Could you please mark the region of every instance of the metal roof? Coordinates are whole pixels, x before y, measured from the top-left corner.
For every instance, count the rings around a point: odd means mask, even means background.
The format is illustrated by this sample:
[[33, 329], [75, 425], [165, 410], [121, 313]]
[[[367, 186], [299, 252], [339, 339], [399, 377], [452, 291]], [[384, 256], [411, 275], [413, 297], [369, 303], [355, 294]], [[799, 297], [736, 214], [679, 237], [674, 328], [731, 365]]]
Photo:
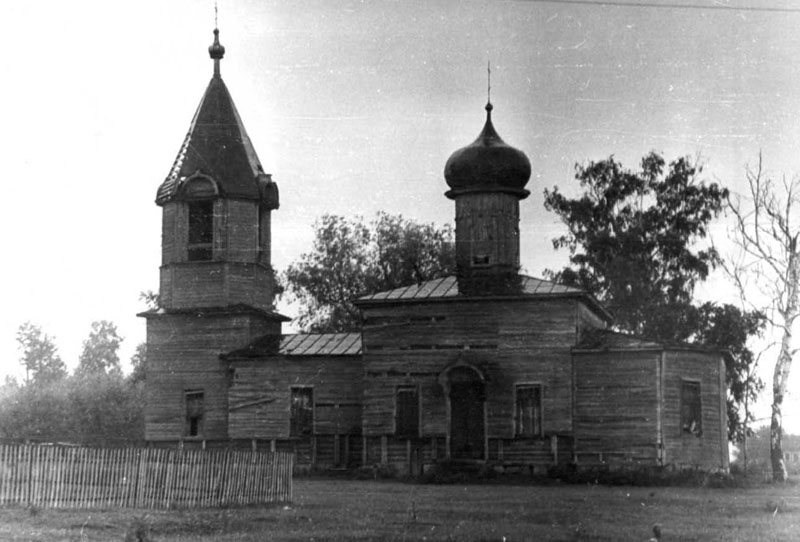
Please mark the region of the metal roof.
[[352, 356], [361, 354], [361, 333], [354, 332], [350, 333], [305, 334], [283, 335], [278, 350], [278, 355], [295, 356]]
[[[421, 300], [425, 299], [452, 298], [460, 294], [456, 276], [450, 276], [404, 287], [360, 297], [357, 301]], [[527, 295], [548, 295], [585, 294], [584, 290], [528, 276], [521, 276], [521, 289], [518, 294]]]
[[[257, 200], [260, 196], [259, 178], [267, 182], [268, 177], [264, 172], [254, 148], [230, 94], [219, 73], [216, 72], [209, 83], [192, 120], [187, 134], [167, 177], [158, 189], [156, 202], [161, 205], [174, 197], [185, 180], [198, 173], [209, 177], [216, 182], [222, 193], [229, 197], [240, 197]], [[217, 57], [211, 54], [217, 64], [221, 55]]]
[[264, 358], [278, 356], [325, 356], [329, 357], [346, 356], [358, 356], [362, 353], [361, 344], [361, 335], [358, 331], [349, 333], [321, 333], [278, 335], [266, 335], [259, 337], [243, 348], [221, 355], [222, 359], [229, 360], [244, 358]]

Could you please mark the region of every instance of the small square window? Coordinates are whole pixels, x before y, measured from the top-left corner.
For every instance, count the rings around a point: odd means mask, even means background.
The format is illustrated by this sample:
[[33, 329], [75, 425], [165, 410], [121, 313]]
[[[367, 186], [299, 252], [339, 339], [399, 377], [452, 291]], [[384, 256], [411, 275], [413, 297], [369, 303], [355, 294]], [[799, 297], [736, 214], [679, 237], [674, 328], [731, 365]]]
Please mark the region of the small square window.
[[542, 389], [540, 385], [529, 385], [518, 385], [516, 388], [516, 425], [515, 432], [517, 436], [530, 437], [542, 435]]
[[692, 434], [699, 437], [702, 433], [701, 397], [700, 388], [700, 383], [693, 381], [682, 381], [681, 394], [681, 425], [683, 434]]

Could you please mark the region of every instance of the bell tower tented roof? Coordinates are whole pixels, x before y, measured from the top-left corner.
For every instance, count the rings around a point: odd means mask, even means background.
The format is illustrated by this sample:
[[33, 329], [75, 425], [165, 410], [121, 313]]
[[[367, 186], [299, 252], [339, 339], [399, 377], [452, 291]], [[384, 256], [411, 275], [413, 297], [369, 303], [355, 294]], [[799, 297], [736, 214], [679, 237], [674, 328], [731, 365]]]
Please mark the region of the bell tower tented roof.
[[169, 201], [179, 194], [182, 183], [193, 176], [202, 175], [210, 178], [217, 184], [220, 196], [250, 199], [261, 199], [263, 190], [261, 186], [269, 182], [269, 176], [265, 174], [228, 89], [220, 76], [219, 63], [225, 49], [219, 44], [218, 32], [215, 28], [215, 42], [208, 50], [215, 65], [214, 74], [208, 85], [192, 120], [187, 134], [167, 177], [158, 189], [156, 203], [160, 205]]

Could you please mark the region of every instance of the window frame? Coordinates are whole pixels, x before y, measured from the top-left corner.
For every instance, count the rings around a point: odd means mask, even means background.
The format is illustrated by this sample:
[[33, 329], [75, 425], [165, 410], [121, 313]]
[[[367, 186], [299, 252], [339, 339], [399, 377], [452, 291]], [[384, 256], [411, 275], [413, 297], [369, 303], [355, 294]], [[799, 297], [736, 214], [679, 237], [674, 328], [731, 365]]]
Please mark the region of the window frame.
[[[519, 382], [514, 385], [513, 421], [515, 438], [542, 438], [544, 435], [544, 385], [540, 382]], [[538, 410], [535, 411], [531, 420], [533, 427], [531, 431], [526, 432], [523, 423], [524, 419], [522, 410], [520, 407], [520, 400], [521, 396], [520, 391], [525, 389], [538, 390]]]
[[[214, 244], [215, 200], [206, 198], [186, 201], [187, 247], [187, 262], [213, 261], [214, 253]], [[200, 228], [194, 225], [199, 222]]]
[[[305, 385], [296, 385], [289, 388], [289, 434], [290, 438], [300, 438], [314, 435], [315, 423], [315, 395], [313, 386]], [[295, 406], [295, 396], [296, 392], [308, 392], [310, 399], [310, 407], [300, 409]], [[297, 413], [309, 411], [310, 413], [309, 419], [301, 418], [297, 418]]]
[[[394, 400], [394, 435], [399, 438], [419, 438], [421, 433], [421, 416], [422, 412], [420, 387], [416, 384], [400, 384], [395, 387]], [[416, 417], [406, 416], [402, 416], [402, 419], [415, 419], [414, 427], [401, 427], [400, 421], [401, 419], [401, 404], [415, 404]], [[401, 403], [399, 395], [413, 393], [415, 401], [411, 401], [407, 403]]]
[[[189, 438], [202, 438], [204, 433], [205, 411], [205, 394], [204, 389], [186, 389], [183, 394], [184, 400], [184, 437]], [[191, 408], [192, 403], [197, 403], [200, 407]]]
[[[682, 378], [680, 390], [680, 408], [679, 413], [680, 431], [682, 436], [688, 436], [701, 437], [703, 433], [702, 406], [702, 388], [701, 381], [697, 379], [692, 379]], [[692, 387], [696, 387], [696, 395], [691, 399], [696, 399], [696, 404], [689, 404], [690, 397], [686, 390]], [[689, 411], [687, 416], [687, 406]], [[691, 414], [693, 410], [695, 415]]]

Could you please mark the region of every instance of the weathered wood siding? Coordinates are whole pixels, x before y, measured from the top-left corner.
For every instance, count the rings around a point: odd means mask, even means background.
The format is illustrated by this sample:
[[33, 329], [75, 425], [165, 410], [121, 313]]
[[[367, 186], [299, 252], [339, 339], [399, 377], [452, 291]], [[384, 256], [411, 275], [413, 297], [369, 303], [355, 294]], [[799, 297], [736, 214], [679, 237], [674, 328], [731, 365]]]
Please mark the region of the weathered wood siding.
[[[148, 354], [145, 417], [145, 438], [149, 441], [191, 438], [198, 440], [228, 439], [228, 364], [219, 359], [219, 355], [248, 343], [257, 336], [269, 333], [279, 333], [279, 324], [254, 314], [222, 314], [202, 316], [195, 314], [149, 315], [147, 325]], [[186, 390], [203, 390], [204, 415], [201, 435], [197, 437], [186, 437], [186, 409], [184, 394]]]
[[266, 310], [272, 310], [272, 295], [273, 289], [272, 278], [268, 268], [262, 264], [215, 261], [216, 262], [189, 262], [162, 266], [160, 276], [160, 284], [161, 302], [163, 306], [173, 309], [216, 307], [239, 304], [245, 304]]
[[510, 300], [422, 302], [365, 307], [363, 328], [365, 375], [363, 429], [366, 435], [390, 435], [394, 433], [395, 389], [400, 385], [419, 385], [422, 406], [421, 437], [445, 436], [448, 430], [446, 395], [438, 379], [444, 370], [456, 364], [469, 364], [481, 371], [486, 379], [487, 438], [514, 438], [514, 392], [516, 384], [537, 383], [543, 386], [543, 427], [545, 433], [568, 433], [572, 431], [571, 348], [575, 343], [577, 325], [576, 318], [578, 301], [574, 299], [544, 299]]
[[176, 202], [171, 202], [163, 205], [162, 216], [162, 237], [161, 241], [162, 255], [162, 266], [179, 260], [178, 251], [178, 247], [181, 243], [185, 247], [186, 243], [186, 239], [179, 239], [177, 228], [179, 209], [179, 204]]
[[578, 462], [597, 462], [601, 457], [622, 459], [628, 461], [657, 463], [659, 452], [659, 435], [658, 382], [660, 351], [602, 352], [576, 353], [574, 357], [574, 427], [575, 451]]
[[[678, 350], [665, 352], [663, 379], [663, 395], [664, 399], [663, 416], [664, 463], [687, 467], [697, 467], [705, 469], [728, 468], [727, 415], [725, 402], [724, 361], [720, 354]], [[684, 379], [700, 382], [702, 421], [702, 434], [698, 436], [683, 431], [681, 425], [681, 386]]]
[[223, 244], [219, 255], [215, 254], [215, 258], [229, 261], [248, 262], [253, 263], [258, 260], [258, 202], [246, 200], [233, 200], [227, 199], [223, 201], [223, 214], [224, 220], [219, 220], [220, 226], [219, 237]]
[[[519, 266], [519, 198], [515, 195], [498, 192], [475, 192], [461, 195], [456, 199], [455, 233], [456, 243], [456, 258], [458, 268], [471, 271], [475, 269], [482, 270], [487, 267], [514, 270]], [[483, 263], [476, 265], [475, 258], [482, 259]]]
[[363, 366], [360, 356], [275, 356], [252, 360], [231, 360], [232, 382], [229, 391], [229, 431], [231, 438], [285, 439], [290, 437], [290, 391], [293, 386], [309, 386], [313, 388], [314, 413], [314, 433], [322, 435], [349, 434], [360, 434], [361, 401], [363, 382]]
[[218, 199], [214, 203], [214, 226], [213, 257], [211, 261], [187, 261], [188, 223], [187, 203], [183, 202], [171, 202], [163, 206], [162, 221], [162, 266], [160, 272], [160, 293], [162, 306], [173, 309], [204, 307], [218, 307], [237, 304], [245, 304], [266, 310], [272, 309], [274, 285], [270, 269], [269, 250], [264, 244], [269, 242], [270, 228], [270, 213], [265, 210], [261, 225], [261, 246], [259, 246], [259, 210], [257, 201]]

